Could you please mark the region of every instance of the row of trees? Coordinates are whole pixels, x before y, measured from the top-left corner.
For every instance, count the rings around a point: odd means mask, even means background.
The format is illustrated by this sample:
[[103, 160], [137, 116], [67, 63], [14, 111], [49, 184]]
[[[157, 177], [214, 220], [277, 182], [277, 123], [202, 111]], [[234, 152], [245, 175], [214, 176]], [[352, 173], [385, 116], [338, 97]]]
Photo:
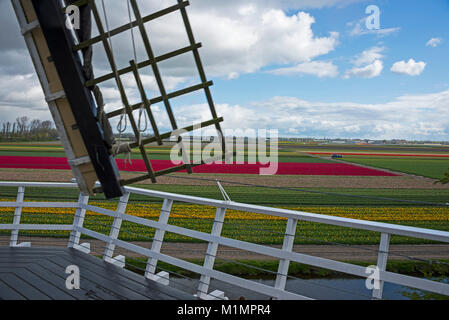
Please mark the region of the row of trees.
[[15, 122], [5, 122], [1, 123], [0, 141], [50, 141], [58, 139], [58, 134], [56, 130], [52, 121], [43, 121], [36, 119], [30, 120], [27, 116], [23, 116], [17, 118]]

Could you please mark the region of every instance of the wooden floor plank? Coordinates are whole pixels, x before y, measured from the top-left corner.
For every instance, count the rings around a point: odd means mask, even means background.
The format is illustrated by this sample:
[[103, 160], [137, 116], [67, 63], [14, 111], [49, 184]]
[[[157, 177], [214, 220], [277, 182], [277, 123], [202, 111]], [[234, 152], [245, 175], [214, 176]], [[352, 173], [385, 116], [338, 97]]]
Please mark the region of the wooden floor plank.
[[22, 295], [28, 300], [50, 300], [50, 297], [49, 297], [41, 291], [25, 281], [16, 274], [12, 272], [8, 273], [0, 273], [0, 279], [10, 287], [13, 288]]
[[34, 255], [39, 254], [54, 254], [61, 253], [66, 251], [66, 247], [57, 247], [53, 248], [47, 247], [0, 247], [0, 255], [5, 254], [12, 255], [17, 254], [21, 255], [28, 254]]
[[[83, 279], [83, 285], [80, 289], [84, 294], [84, 300], [120, 300], [113, 295], [104, 292], [97, 289], [96, 284], [87, 279]], [[60, 284], [60, 286], [65, 286], [65, 282], [68, 275], [65, 272], [65, 268], [62, 268], [58, 265], [48, 260], [47, 261], [39, 263], [39, 266], [43, 268], [49, 272], [55, 274], [60, 276], [58, 277], [66, 277], [63, 279], [58, 281]]]
[[52, 257], [51, 261], [62, 266], [72, 263], [80, 268], [81, 286], [83, 281], [83, 280], [87, 279], [92, 282], [96, 284], [97, 288], [106, 292], [113, 293], [125, 299], [140, 300], [144, 300], [149, 299], [141, 294], [140, 294], [135, 291], [123, 286], [119, 278], [111, 272], [100, 274], [95, 273], [90, 270], [88, 264], [91, 263], [81, 260], [82, 259], [69, 261], [61, 257]]
[[26, 300], [24, 296], [21, 295], [15, 290], [11, 287], [9, 286], [0, 279], [0, 299], [3, 300]]
[[[192, 300], [196, 298], [176, 289], [168, 287], [147, 279], [142, 276], [116, 266], [97, 258], [74, 249], [64, 248], [48, 248], [28, 247], [20, 248], [0, 247], [0, 299], [18, 299], [45, 300], [49, 299], [64, 300], [76, 299], [81, 300], [146, 300], [150, 299], [163, 300], [179, 299], [186, 300]], [[68, 265], [75, 265], [80, 268], [81, 290], [67, 290], [65, 283], [68, 276], [65, 272]]]
[[65, 285], [66, 277], [63, 277], [57, 274], [49, 273], [49, 271], [36, 263], [27, 267], [27, 269], [34, 273], [39, 275], [43, 279], [51, 283], [71, 297], [71, 299], [80, 300], [86, 300], [87, 296], [86, 295], [87, 291], [83, 290], [71, 290], [67, 289]]
[[[129, 270], [123, 269], [120, 268], [120, 275], [125, 277], [137, 284], [149, 290], [154, 290], [162, 292], [166, 295], [170, 296], [171, 299], [192, 300], [198, 300], [194, 296], [180, 291], [176, 289], [157, 283], [151, 280], [145, 278], [141, 275], [139, 275]], [[108, 263], [106, 263], [102, 260], [94, 257], [89, 256], [89, 261], [94, 263], [103, 268], [105, 265], [110, 265], [117, 270], [118, 267], [112, 265]], [[86, 254], [77, 250], [71, 249], [74, 255], [82, 258]]]
[[126, 270], [105, 262], [97, 258], [93, 258], [97, 261], [80, 260], [80, 266], [81, 266], [101, 277], [105, 277], [110, 280], [121, 285], [122, 286], [131, 290], [142, 296], [140, 299], [144, 298], [154, 300], [168, 300], [179, 299], [179, 292], [177, 297], [165, 293], [167, 287], [158, 284], [154, 282], [149, 281], [145, 284], [143, 284], [139, 281], [135, 281], [127, 276], [128, 270]]
[[[33, 286], [46, 295], [51, 299], [56, 300], [73, 300], [74, 298], [66, 293], [59, 289], [59, 287], [55, 285], [44, 280], [41, 276], [36, 274], [29, 270], [29, 268], [21, 267], [23, 268], [14, 268], [14, 274], [15, 274], [28, 283], [32, 284]], [[9, 268], [0, 268], [0, 274], [2, 273], [11, 272]]]

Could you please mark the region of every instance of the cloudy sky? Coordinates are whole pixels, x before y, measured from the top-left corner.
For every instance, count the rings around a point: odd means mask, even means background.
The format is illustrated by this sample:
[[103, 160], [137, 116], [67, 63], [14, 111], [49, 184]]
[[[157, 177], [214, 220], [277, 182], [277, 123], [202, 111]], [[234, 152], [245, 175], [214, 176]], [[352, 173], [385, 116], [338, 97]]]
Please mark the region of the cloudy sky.
[[[200, 51], [209, 78], [215, 82], [212, 90], [219, 114], [225, 117], [224, 127], [234, 129], [278, 129], [282, 136], [350, 138], [398, 138], [428, 140], [449, 140], [449, 4], [447, 0], [392, 0], [386, 1], [338, 0], [192, 0], [188, 10], [196, 40], [204, 45]], [[0, 0], [0, 15], [3, 26], [0, 30], [0, 121], [13, 120], [18, 116], [27, 115], [32, 118], [51, 119], [9, 0]], [[187, 45], [187, 38], [180, 15], [176, 13], [148, 23], [147, 28], [157, 56]], [[188, 54], [160, 64], [161, 70], [168, 92], [200, 82], [192, 55]], [[188, 125], [211, 118], [203, 94], [197, 93], [172, 101], [180, 126]], [[120, 67], [125, 67], [133, 57], [131, 37], [129, 32], [112, 38], [115, 57]], [[106, 0], [109, 25], [113, 28], [128, 22], [126, 0]], [[113, 81], [102, 84], [108, 111], [120, 108], [121, 102]], [[140, 0], [141, 11], [145, 15], [173, 4], [176, 0]], [[94, 62], [96, 77], [108, 73], [108, 63], [101, 45], [96, 45]], [[159, 95], [151, 68], [141, 69], [142, 77], [149, 96]], [[380, 29], [367, 29], [368, 5], [376, 5], [380, 10]], [[133, 77], [122, 77], [131, 102], [140, 102]], [[168, 130], [168, 121], [162, 105], [154, 105], [155, 115], [160, 126]], [[140, 37], [136, 35], [137, 57], [140, 62], [147, 59]]]

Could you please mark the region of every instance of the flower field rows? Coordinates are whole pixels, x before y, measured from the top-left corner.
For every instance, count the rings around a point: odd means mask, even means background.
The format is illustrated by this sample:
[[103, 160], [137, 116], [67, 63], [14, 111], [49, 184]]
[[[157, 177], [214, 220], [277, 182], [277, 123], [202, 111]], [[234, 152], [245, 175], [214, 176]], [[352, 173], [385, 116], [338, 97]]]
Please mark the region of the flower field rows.
[[[427, 207], [334, 207], [285, 207], [295, 210], [342, 217], [408, 225], [441, 230], [449, 230], [449, 212], [446, 208]], [[282, 218], [232, 210], [227, 211], [223, 232], [224, 236], [244, 241], [269, 244], [278, 244], [282, 243], [285, 230], [286, 220]], [[378, 243], [379, 237], [378, 233], [333, 226], [300, 221], [298, 225], [295, 243], [306, 244], [314, 244], [330, 242], [365, 244]], [[170, 217], [171, 224], [203, 232], [210, 232], [215, 214], [215, 208], [197, 205], [175, 204]], [[22, 223], [57, 224], [72, 224], [75, 209], [39, 208], [23, 208]], [[150, 241], [154, 234], [154, 229], [132, 223], [126, 222], [122, 226], [121, 239], [131, 241]], [[130, 203], [127, 208], [127, 214], [154, 220], [158, 219], [161, 205], [149, 203]], [[108, 235], [112, 222], [112, 218], [93, 212], [86, 212], [85, 227]], [[30, 235], [66, 237], [68, 232], [28, 231], [20, 234]], [[13, 215], [13, 208], [0, 208], [0, 223], [11, 223]], [[196, 242], [198, 241], [171, 233], [167, 233], [164, 240], [178, 242]], [[410, 239], [403, 237], [392, 237], [392, 243], [429, 243], [418, 239]], [[115, 204], [106, 202], [97, 202], [93, 201], [89, 204], [115, 211]]]
[[[384, 156], [399, 157], [429, 157], [444, 158], [448, 158], [449, 156], [448, 154], [420, 154], [398, 153], [357, 153], [343, 152], [339, 152], [337, 153], [341, 155], [356, 156], [375, 156], [380, 157], [378, 156], [386, 157]], [[309, 154], [318, 155], [330, 155], [334, 153], [330, 152], [308, 152]]]
[[[355, 207], [310, 206], [306, 207], [280, 207], [283, 209], [287, 209], [333, 216], [373, 221], [449, 221], [449, 209], [440, 207]], [[216, 209], [212, 207], [198, 205], [180, 204], [174, 204], [170, 218], [200, 219], [214, 219]], [[131, 215], [150, 219], [159, 217], [160, 213], [161, 205], [152, 203], [148, 204], [141, 203], [137, 204], [128, 204], [126, 213]], [[287, 220], [284, 218], [234, 210], [228, 210], [226, 214], [226, 219], [241, 220]], [[59, 215], [70, 214], [74, 214], [74, 209], [68, 208], [23, 208], [21, 212], [32, 214], [43, 214], [54, 215], [55, 219]], [[115, 210], [116, 205], [112, 203], [102, 202], [90, 202], [91, 205], [100, 207], [111, 210]], [[0, 213], [11, 212], [11, 208], [0, 208]], [[98, 216], [102, 216], [102, 214], [88, 211], [86, 215]]]
[[[341, 163], [318, 163], [278, 162], [276, 175], [323, 175], [346, 176], [398, 176], [395, 174], [386, 172], [379, 170], [361, 167], [349, 164]], [[71, 170], [66, 158], [58, 157], [39, 157], [17, 156], [0, 156], [0, 168], [48, 169], [57, 170]], [[268, 168], [270, 164], [265, 165], [259, 164], [246, 164], [212, 164], [204, 165], [194, 168], [195, 173], [239, 174], [259, 174], [261, 168]], [[146, 168], [143, 160], [136, 159], [130, 164], [126, 163], [124, 159], [116, 159], [119, 170], [123, 171], [138, 172], [146, 172]], [[169, 160], [150, 160], [155, 171], [163, 170], [175, 165]]]

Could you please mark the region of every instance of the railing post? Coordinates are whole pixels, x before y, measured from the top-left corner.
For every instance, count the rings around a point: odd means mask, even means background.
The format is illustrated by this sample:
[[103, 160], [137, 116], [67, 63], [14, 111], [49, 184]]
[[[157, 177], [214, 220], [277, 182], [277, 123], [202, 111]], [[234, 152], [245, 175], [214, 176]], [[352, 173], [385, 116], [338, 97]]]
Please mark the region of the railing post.
[[[298, 220], [290, 218], [287, 223], [286, 230], [284, 237], [283, 245], [282, 249], [283, 251], [292, 252], [293, 248], [296, 231], [297, 225]], [[276, 278], [275, 287], [276, 289], [285, 290], [286, 283], [290, 264], [290, 260], [282, 259], [280, 261]]]
[[[384, 233], [382, 233], [379, 248], [377, 264], [379, 271], [385, 271], [386, 269], [387, 264], [389, 247], [390, 239], [390, 234]], [[372, 294], [373, 299], [382, 299], [384, 283], [384, 281], [379, 281], [379, 287], [378, 289], [374, 288]]]
[[86, 211], [83, 206], [88, 204], [89, 200], [89, 196], [81, 193], [78, 200], [78, 207], [75, 214], [73, 225], [68, 244], [68, 248], [75, 248], [81, 250], [85, 252], [90, 252], [90, 246], [86, 244], [79, 245], [81, 234], [81, 232], [75, 230], [76, 227], [82, 227], [84, 223], [85, 215]]
[[121, 255], [114, 258], [113, 256], [115, 248], [114, 240], [118, 238], [123, 219], [123, 215], [126, 211], [126, 209], [130, 195], [131, 194], [127, 192], [121, 197], [117, 206], [116, 213], [110, 232], [109, 236], [110, 240], [105, 249], [103, 260], [121, 267], [125, 267], [125, 257]]
[[[147, 262], [145, 274], [146, 278], [168, 284], [168, 273], [164, 273], [164, 275], [167, 279], [163, 279], [159, 276], [155, 274], [158, 260], [153, 258], [149, 258]], [[159, 219], [159, 223], [163, 224], [167, 224], [168, 222], [173, 203], [173, 200], [169, 199], [164, 199], [163, 205], [161, 211]], [[165, 234], [165, 230], [160, 229], [156, 229], [155, 235], [152, 244], [151, 251], [156, 253], [160, 253], [163, 241]]]
[[[17, 205], [15, 209], [13, 220], [13, 224], [15, 225], [19, 225], [21, 220], [22, 206], [18, 204], [23, 202], [24, 198], [25, 187], [19, 185], [18, 190], [17, 197], [16, 199]], [[19, 229], [15, 229], [11, 231], [10, 244], [11, 247], [22, 246], [30, 246], [29, 242], [18, 245], [18, 241]]]
[[[211, 232], [212, 236], [220, 237], [221, 235], [226, 212], [226, 208], [217, 208], [215, 217]], [[208, 269], [213, 269], [218, 249], [218, 243], [210, 242], [207, 249], [205, 258], [203, 266]], [[209, 297], [208, 292], [211, 279], [210, 277], [205, 275], [201, 275], [200, 281], [197, 293], [198, 297], [202, 299], [208, 299]], [[215, 297], [210, 297], [213, 299]], [[222, 296], [224, 297], [224, 293]]]

